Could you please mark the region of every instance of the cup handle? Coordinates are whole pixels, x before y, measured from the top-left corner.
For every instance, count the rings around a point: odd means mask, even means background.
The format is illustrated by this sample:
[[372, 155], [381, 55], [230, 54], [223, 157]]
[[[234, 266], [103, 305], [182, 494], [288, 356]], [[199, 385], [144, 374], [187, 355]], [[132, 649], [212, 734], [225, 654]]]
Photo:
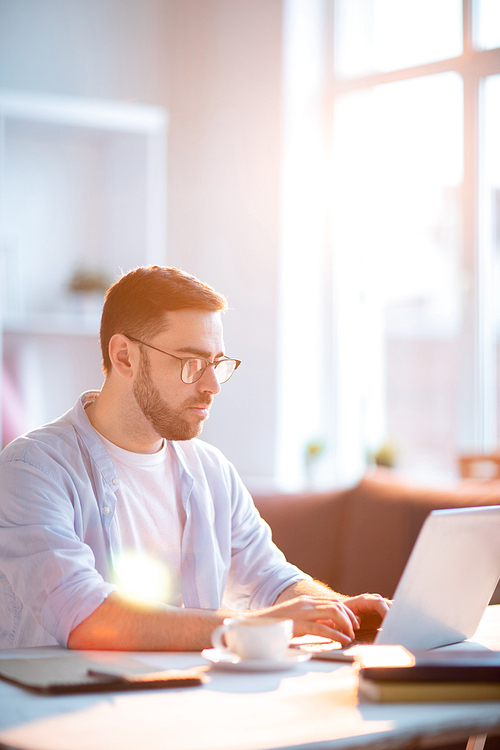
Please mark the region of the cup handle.
[[211, 635], [211, 640], [213, 647], [220, 649], [222, 651], [229, 651], [228, 647], [224, 644], [223, 637], [224, 633], [228, 631], [228, 626], [223, 624], [214, 629]]

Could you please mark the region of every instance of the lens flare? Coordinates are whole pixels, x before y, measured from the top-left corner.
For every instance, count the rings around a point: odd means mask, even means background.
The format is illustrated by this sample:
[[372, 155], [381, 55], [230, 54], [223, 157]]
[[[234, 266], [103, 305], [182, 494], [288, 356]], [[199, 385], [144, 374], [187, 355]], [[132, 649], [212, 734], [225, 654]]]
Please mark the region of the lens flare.
[[371, 645], [359, 645], [351, 648], [346, 653], [354, 656], [359, 663], [361, 667], [381, 667], [412, 666], [415, 661], [414, 656], [402, 646], [394, 645], [383, 646]]
[[158, 600], [164, 602], [171, 602], [175, 592], [175, 578], [166, 563], [152, 556], [142, 553], [129, 551], [123, 553], [114, 565], [118, 585], [124, 594], [138, 600]]

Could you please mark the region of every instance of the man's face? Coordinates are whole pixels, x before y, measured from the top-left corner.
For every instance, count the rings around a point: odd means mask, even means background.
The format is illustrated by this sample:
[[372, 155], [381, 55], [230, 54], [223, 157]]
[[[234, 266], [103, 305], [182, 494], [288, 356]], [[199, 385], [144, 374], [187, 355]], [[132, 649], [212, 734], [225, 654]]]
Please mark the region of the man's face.
[[[221, 390], [213, 367], [207, 367], [199, 381], [192, 384], [183, 383], [180, 376], [181, 362], [166, 354], [144, 347], [142, 352], [140, 368], [133, 386], [133, 394], [142, 413], [158, 436], [169, 440], [188, 440], [201, 434], [204, 420], [208, 418], [213, 397]], [[150, 339], [148, 343], [180, 358], [202, 357], [210, 361], [220, 358], [224, 353], [222, 326], [220, 313], [191, 310], [180, 310], [167, 313], [168, 326], [165, 331]]]

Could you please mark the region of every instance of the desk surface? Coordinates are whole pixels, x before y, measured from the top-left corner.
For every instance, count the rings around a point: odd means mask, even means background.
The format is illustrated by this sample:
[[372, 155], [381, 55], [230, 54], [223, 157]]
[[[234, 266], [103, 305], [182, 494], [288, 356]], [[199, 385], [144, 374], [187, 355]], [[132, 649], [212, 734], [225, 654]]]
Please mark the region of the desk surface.
[[[209, 682], [198, 688], [61, 696], [39, 696], [0, 680], [0, 746], [25, 750], [125, 750], [143, 747], [153, 750], [268, 750], [277, 748], [328, 749], [366, 748], [370, 750], [411, 744], [415, 747], [464, 740], [470, 735], [491, 731], [500, 732], [500, 702], [441, 704], [373, 704], [357, 699], [355, 672], [350, 666], [331, 662], [310, 661], [287, 672], [271, 673], [244, 673], [209, 671]], [[206, 663], [198, 653], [142, 653], [133, 655], [155, 668], [183, 668]], [[489, 608], [473, 641], [489, 648], [500, 649], [500, 605]], [[37, 658], [58, 654], [72, 659], [72, 652], [55, 647], [0, 652], [0, 658], [19, 656]], [[112, 652], [100, 652], [100, 658], [119, 663], [121, 654]], [[457, 649], [472, 645], [468, 642], [447, 648]]]

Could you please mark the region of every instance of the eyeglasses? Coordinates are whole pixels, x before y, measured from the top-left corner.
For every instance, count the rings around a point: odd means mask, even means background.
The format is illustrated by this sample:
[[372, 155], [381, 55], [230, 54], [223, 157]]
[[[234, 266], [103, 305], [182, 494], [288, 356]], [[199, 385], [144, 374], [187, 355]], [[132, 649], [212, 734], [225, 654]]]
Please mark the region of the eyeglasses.
[[212, 362], [204, 358], [199, 357], [189, 358], [182, 358], [178, 357], [129, 335], [125, 334], [131, 340], [174, 358], [181, 362], [181, 369], [180, 376], [183, 383], [188, 384], [192, 384], [198, 381], [209, 366], [213, 366], [219, 384], [226, 383], [241, 363], [240, 360], [224, 357]]

